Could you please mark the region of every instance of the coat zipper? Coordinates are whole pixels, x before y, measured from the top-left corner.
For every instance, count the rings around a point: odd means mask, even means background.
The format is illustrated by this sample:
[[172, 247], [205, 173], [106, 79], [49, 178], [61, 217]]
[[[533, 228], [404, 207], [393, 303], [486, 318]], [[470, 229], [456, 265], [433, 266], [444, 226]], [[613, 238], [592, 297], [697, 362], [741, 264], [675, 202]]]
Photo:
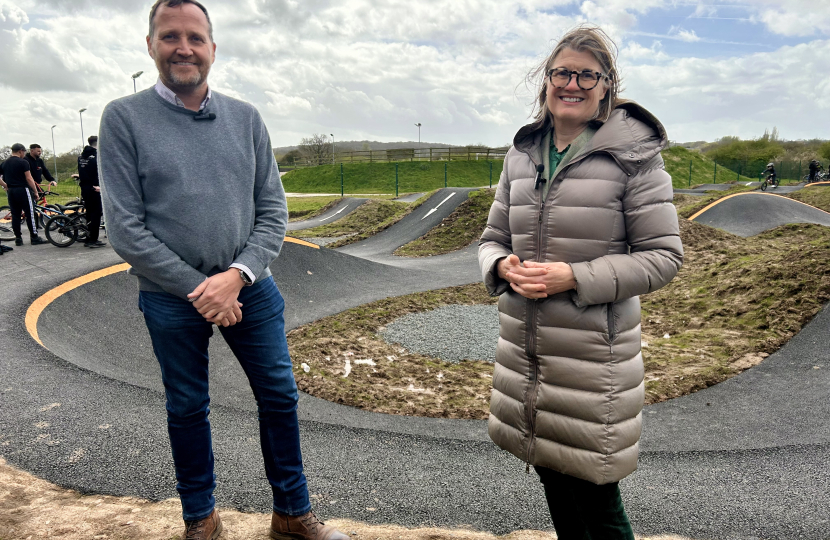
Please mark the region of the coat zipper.
[[[528, 341], [526, 353], [533, 366], [529, 400], [527, 404], [527, 418], [530, 430], [526, 459], [526, 474], [530, 473], [530, 466], [532, 446], [535, 438], [535, 404], [539, 383], [539, 364], [538, 357], [536, 353], [536, 328], [535, 321], [538, 308], [538, 301], [534, 300], [528, 299], [528, 315], [527, 319], [528, 331]], [[545, 203], [544, 188], [540, 194], [539, 213], [537, 227], [537, 241], [536, 260], [541, 261], [541, 255], [543, 220], [543, 216]]]

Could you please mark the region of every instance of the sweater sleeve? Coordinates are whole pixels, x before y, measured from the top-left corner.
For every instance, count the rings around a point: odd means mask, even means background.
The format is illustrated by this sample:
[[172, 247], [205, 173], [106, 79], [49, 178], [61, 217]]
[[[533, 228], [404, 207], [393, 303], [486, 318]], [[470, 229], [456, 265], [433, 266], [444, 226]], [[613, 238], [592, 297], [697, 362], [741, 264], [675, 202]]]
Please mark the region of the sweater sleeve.
[[495, 296], [501, 295], [509, 289], [509, 283], [505, 280], [498, 276], [497, 267], [498, 262], [512, 253], [512, 239], [509, 226], [510, 192], [507, 169], [509, 159], [505, 158], [504, 167], [498, 184], [494, 202], [490, 210], [487, 225], [479, 242], [479, 262], [485, 287], [490, 295]]
[[245, 246], [233, 262], [243, 265], [250, 269], [257, 277], [261, 276], [268, 266], [278, 257], [284, 240], [288, 218], [288, 212], [285, 194], [271, 145], [267, 129], [258, 112], [254, 111], [254, 134], [256, 169], [254, 193], [255, 217], [254, 225]]
[[683, 250], [679, 232], [677, 213], [672, 201], [673, 193], [670, 175], [659, 165], [630, 176], [623, 199], [624, 219], [630, 253], [608, 255], [590, 261], [571, 264], [577, 286], [572, 296], [579, 307], [590, 305], [620, 301], [635, 296], [652, 292], [668, 284], [677, 273], [683, 263]]
[[138, 171], [138, 158], [128, 113], [111, 102], [104, 110], [100, 126], [98, 164], [102, 198], [107, 226], [107, 235], [115, 252], [132, 266], [134, 272], [148, 279], [166, 291], [184, 299], [206, 278], [204, 274], [189, 265], [157, 238], [145, 225], [145, 211], [142, 188]]
[[39, 159], [43, 176], [47, 179], [48, 182], [54, 182], [55, 180], [48, 168], [45, 164], [42, 159]]

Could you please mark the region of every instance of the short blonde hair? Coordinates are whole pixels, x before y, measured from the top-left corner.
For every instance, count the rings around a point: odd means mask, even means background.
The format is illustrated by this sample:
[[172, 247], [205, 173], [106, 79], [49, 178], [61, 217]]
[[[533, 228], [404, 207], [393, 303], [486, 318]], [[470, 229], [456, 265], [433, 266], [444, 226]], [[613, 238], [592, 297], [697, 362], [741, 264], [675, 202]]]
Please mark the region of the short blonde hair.
[[540, 89], [531, 114], [536, 122], [541, 124], [550, 119], [546, 99], [548, 81], [547, 74], [557, 56], [565, 49], [570, 49], [577, 52], [590, 52], [600, 65], [603, 73], [606, 77], [603, 81], [607, 89], [606, 95], [600, 102], [595, 119], [602, 121], [607, 120], [613, 110], [623, 101], [618, 97], [621, 90], [621, 79], [616, 64], [618, 49], [615, 43], [600, 27], [592, 25], [581, 25], [570, 30], [557, 44], [545, 60], [528, 74], [527, 79], [528, 83]]

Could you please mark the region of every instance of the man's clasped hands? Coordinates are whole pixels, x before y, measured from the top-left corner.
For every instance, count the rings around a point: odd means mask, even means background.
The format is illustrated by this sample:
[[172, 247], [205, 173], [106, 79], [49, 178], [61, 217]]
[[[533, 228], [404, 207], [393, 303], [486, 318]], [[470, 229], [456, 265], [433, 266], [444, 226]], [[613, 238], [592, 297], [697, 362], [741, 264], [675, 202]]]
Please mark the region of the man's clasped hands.
[[206, 279], [189, 294], [188, 298], [196, 309], [206, 320], [219, 326], [228, 327], [242, 321], [241, 308], [243, 304], [238, 301], [238, 296], [244, 284], [239, 274], [239, 269], [232, 268], [227, 271], [217, 274]]

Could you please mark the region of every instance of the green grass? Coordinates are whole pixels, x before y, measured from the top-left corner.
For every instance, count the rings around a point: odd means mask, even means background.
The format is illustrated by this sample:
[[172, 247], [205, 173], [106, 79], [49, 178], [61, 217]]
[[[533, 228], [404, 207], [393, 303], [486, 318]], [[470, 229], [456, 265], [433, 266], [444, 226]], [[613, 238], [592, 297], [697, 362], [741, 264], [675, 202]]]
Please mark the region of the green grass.
[[[448, 187], [480, 187], [489, 185], [490, 179], [491, 161], [476, 161], [419, 162], [343, 164], [344, 193], [373, 194], [384, 194], [395, 193], [396, 165], [398, 169], [398, 193], [429, 191], [444, 187], [446, 165]], [[286, 191], [304, 193], [341, 193], [341, 166], [337, 164], [291, 170], [283, 176], [282, 180]], [[492, 181], [495, 186], [502, 171], [502, 161], [492, 161]]]
[[340, 200], [340, 196], [318, 196], [314, 197], [287, 197], [287, 203], [289, 215], [289, 219], [304, 219], [320, 213], [323, 209]]
[[[758, 181], [758, 179], [739, 175], [733, 171], [721, 166], [717, 166], [717, 176], [715, 176], [715, 163], [700, 152], [689, 150], [682, 147], [676, 146], [662, 151], [666, 170], [672, 177], [674, 187], [680, 189], [687, 189], [702, 184]], [[690, 177], [690, 163], [691, 165], [691, 180]]]
[[[491, 185], [490, 161], [452, 161], [448, 162], [398, 162], [398, 193], [421, 192], [444, 187], [444, 169], [447, 168], [447, 186], [452, 187], [481, 187]], [[682, 188], [711, 183], [750, 182], [758, 179], [740, 175], [719, 165], [715, 176], [715, 163], [703, 154], [680, 147], [672, 147], [662, 153], [667, 172], [672, 176], [674, 188]], [[395, 193], [395, 163], [345, 163], [343, 169], [344, 193]], [[341, 165], [337, 164], [298, 169], [289, 172], [282, 177], [286, 191], [305, 193], [339, 193], [341, 188]], [[502, 171], [503, 161], [492, 161], [492, 182], [495, 186]], [[691, 182], [689, 171], [691, 162]]]
[[801, 190], [788, 195], [792, 198], [828, 212], [830, 212], [830, 186], [817, 185], [815, 186], [808, 186]]

